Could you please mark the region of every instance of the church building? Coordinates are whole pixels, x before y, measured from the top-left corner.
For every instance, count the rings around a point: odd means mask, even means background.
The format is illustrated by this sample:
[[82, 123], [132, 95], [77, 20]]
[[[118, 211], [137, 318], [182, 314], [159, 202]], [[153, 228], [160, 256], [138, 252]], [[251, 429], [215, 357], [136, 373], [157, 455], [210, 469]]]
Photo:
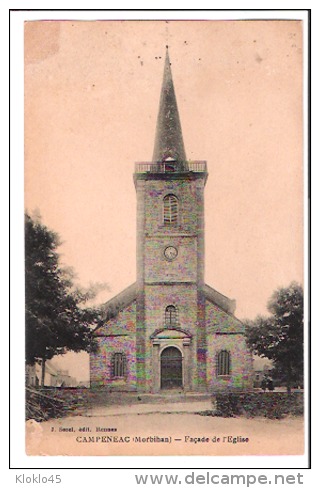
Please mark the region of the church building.
[[157, 123], [153, 157], [150, 163], [136, 163], [134, 177], [137, 199], [137, 281], [105, 304], [105, 309], [117, 311], [94, 331], [99, 347], [97, 352], [90, 355], [90, 377], [91, 387], [104, 387], [113, 391], [130, 391], [158, 393], [168, 389], [177, 389], [187, 392], [211, 392], [223, 390], [245, 390], [252, 387], [252, 356], [246, 345], [244, 326], [235, 316], [235, 302], [204, 283], [204, 191], [208, 175], [206, 161], [189, 161], [186, 157], [169, 58], [167, 49]]

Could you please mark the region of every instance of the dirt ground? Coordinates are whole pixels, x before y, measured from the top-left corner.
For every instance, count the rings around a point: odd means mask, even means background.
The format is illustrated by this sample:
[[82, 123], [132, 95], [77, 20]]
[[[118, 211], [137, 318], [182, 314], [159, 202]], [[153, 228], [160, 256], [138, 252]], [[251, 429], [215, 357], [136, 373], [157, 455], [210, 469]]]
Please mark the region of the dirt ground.
[[26, 424], [26, 454], [31, 455], [113, 456], [132, 455], [136, 456], [209, 455], [215, 456], [234, 455], [301, 455], [304, 451], [304, 426], [302, 417], [287, 418], [279, 420], [260, 418], [224, 418], [200, 415], [196, 413], [212, 409], [210, 400], [156, 404], [147, 404], [98, 406], [84, 410], [80, 414], [39, 423], [29, 420]]

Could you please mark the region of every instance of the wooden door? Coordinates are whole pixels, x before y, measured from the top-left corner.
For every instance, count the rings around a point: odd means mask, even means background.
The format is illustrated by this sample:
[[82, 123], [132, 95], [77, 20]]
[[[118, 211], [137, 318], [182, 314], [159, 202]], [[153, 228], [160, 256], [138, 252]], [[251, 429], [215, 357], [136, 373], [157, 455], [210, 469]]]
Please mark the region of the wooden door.
[[179, 349], [175, 347], [168, 347], [163, 350], [161, 356], [161, 389], [180, 388], [183, 386], [182, 363], [182, 355]]

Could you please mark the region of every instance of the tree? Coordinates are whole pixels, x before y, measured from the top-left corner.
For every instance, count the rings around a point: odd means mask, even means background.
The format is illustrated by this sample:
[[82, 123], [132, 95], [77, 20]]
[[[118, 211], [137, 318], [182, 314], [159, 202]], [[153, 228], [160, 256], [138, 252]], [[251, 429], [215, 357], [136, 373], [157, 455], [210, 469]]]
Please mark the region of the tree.
[[25, 218], [25, 294], [26, 316], [26, 363], [31, 365], [40, 360], [42, 364], [42, 386], [44, 381], [44, 375], [45, 361], [58, 354], [62, 354], [70, 350], [77, 352], [95, 350], [96, 346], [92, 336], [92, 328], [99, 324], [102, 317], [98, 309], [92, 308], [85, 308], [84, 304], [95, 296], [96, 290], [92, 289], [85, 291], [74, 288], [72, 270], [62, 267], [59, 262], [59, 256], [57, 249], [60, 244], [59, 236], [42, 224], [39, 217], [32, 218], [26, 213]]
[[288, 391], [291, 391], [291, 387], [296, 383], [301, 383], [303, 380], [303, 288], [298, 284], [293, 282], [286, 288], [279, 288], [272, 295], [267, 305], [270, 316], [257, 316], [255, 320], [251, 321], [246, 321], [247, 342], [253, 353], [272, 360], [274, 364], [274, 371], [276, 376], [281, 376], [285, 382]]

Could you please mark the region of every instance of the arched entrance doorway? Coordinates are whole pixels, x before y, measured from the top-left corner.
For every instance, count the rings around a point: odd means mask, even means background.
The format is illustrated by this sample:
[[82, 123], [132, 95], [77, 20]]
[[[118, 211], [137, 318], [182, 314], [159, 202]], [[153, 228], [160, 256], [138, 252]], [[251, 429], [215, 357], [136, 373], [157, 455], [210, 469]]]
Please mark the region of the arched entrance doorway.
[[171, 346], [164, 349], [161, 354], [161, 389], [177, 388], [181, 388], [183, 385], [182, 362], [182, 354], [180, 350], [176, 347]]

